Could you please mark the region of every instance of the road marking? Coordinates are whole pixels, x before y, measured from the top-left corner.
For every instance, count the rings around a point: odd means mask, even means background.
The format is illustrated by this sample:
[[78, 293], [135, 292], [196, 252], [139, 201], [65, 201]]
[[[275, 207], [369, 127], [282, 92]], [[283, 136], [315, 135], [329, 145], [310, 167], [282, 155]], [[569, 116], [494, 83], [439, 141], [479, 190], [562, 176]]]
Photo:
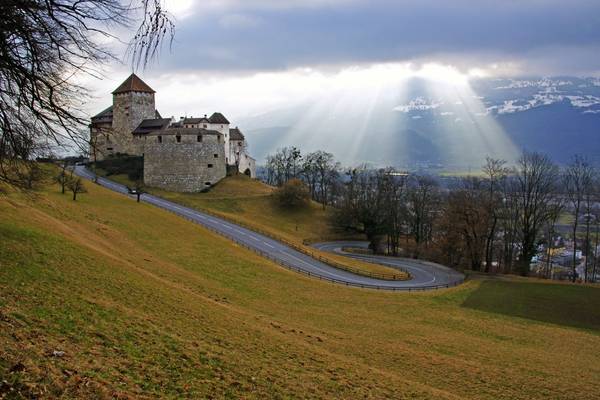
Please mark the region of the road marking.
[[275, 247], [268, 243], [263, 241], [263, 245], [264, 244], [269, 247], [274, 249]]

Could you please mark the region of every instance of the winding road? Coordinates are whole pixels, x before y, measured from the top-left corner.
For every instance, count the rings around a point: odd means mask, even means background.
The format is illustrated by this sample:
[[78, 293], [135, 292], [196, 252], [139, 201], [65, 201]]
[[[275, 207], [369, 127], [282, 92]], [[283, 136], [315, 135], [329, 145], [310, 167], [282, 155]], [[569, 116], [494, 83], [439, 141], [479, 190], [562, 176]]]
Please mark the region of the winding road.
[[[164, 209], [205, 227], [289, 269], [320, 279], [344, 285], [366, 288], [388, 290], [422, 290], [435, 289], [458, 285], [464, 281], [464, 275], [442, 265], [414, 260], [379, 256], [361, 255], [343, 252], [340, 248], [350, 246], [365, 246], [365, 242], [336, 242], [320, 243], [313, 245], [317, 249], [333, 252], [364, 261], [378, 263], [394, 268], [410, 272], [412, 279], [405, 281], [394, 281], [372, 278], [337, 269], [296, 250], [276, 240], [226, 220], [161, 198], [150, 194], [143, 194], [140, 200]], [[104, 178], [99, 177], [97, 183], [104, 187], [131, 197], [128, 190], [125, 186]], [[75, 174], [92, 181], [95, 175], [84, 166], [75, 166]]]

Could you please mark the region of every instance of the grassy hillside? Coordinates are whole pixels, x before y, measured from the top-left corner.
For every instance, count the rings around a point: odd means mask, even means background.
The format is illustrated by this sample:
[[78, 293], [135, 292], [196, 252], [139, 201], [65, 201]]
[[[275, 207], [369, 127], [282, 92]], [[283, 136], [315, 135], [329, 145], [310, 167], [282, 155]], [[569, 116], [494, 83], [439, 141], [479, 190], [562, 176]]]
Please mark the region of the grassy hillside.
[[[600, 288], [520, 279], [474, 279], [457, 288], [427, 293], [391, 293], [343, 287], [311, 279], [281, 268], [201, 228], [171, 214], [88, 184], [89, 193], [75, 203], [52, 187], [32, 198], [12, 193], [0, 199], [0, 397], [125, 398], [137, 397], [192, 398], [301, 398], [520, 399], [596, 399], [600, 372]], [[52, 356], [54, 350], [66, 352], [61, 356]]]
[[[251, 224], [268, 231], [272, 231], [288, 239], [300, 242], [304, 239], [320, 236], [326, 238], [333, 234], [331, 226], [329, 222], [330, 210], [323, 210], [322, 206], [312, 201], [307, 208], [294, 211], [280, 208], [272, 198], [273, 188], [259, 181], [251, 179], [244, 175], [238, 175], [225, 178], [206, 193], [177, 193], [154, 188], [148, 188], [149, 192], [187, 206], [214, 211]], [[108, 178], [127, 185], [133, 184], [125, 175], [114, 175]]]
[[[208, 192], [202, 193], [178, 193], [152, 188], [146, 188], [149, 192], [185, 206], [214, 213], [245, 225], [259, 230], [277, 238], [282, 238], [313, 253], [349, 267], [364, 271], [401, 277], [402, 273], [395, 269], [384, 266], [347, 258], [314, 249], [303, 244], [305, 239], [316, 240], [330, 240], [334, 238], [343, 238], [339, 232], [335, 232], [331, 224], [331, 208], [323, 209], [322, 205], [311, 201], [306, 208], [294, 210], [284, 209], [280, 207], [271, 195], [275, 189], [259, 181], [251, 179], [245, 175], [240, 174], [223, 179]], [[129, 186], [134, 185], [125, 175], [110, 175], [110, 179]], [[361, 239], [361, 236], [351, 238]]]

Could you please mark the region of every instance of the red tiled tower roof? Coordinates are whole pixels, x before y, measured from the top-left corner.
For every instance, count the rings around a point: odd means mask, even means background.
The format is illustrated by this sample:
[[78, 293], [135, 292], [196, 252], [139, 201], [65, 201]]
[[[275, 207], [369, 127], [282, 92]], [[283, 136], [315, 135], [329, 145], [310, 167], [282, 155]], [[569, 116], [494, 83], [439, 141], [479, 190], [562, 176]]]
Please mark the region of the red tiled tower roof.
[[143, 81], [136, 75], [133, 72], [116, 90], [111, 93], [115, 94], [131, 92], [138, 92], [155, 93], [155, 91], [151, 88]]

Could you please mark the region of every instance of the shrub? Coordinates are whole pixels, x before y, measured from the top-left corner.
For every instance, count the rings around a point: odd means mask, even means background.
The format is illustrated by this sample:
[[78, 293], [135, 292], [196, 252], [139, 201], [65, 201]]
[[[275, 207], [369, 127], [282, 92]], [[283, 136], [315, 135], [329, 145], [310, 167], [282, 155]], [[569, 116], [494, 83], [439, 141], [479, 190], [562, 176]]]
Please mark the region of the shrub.
[[106, 176], [115, 175], [126, 174], [130, 180], [135, 181], [139, 180], [143, 178], [143, 157], [137, 156], [131, 156], [119, 154], [115, 156], [111, 156], [101, 161], [96, 162], [96, 166], [106, 171]]
[[298, 179], [292, 179], [276, 190], [275, 194], [275, 198], [281, 206], [288, 208], [299, 208], [307, 205], [310, 198], [310, 194], [308, 189], [302, 181]]

